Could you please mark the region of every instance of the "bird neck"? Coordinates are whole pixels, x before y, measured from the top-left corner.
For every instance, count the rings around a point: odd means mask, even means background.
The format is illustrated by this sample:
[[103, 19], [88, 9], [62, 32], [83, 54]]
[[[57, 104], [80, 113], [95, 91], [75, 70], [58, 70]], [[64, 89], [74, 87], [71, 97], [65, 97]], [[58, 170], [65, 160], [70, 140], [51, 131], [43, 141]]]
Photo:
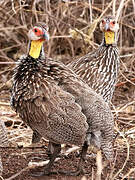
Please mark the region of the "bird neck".
[[104, 44], [107, 45], [111, 45], [116, 44], [116, 41], [115, 32], [110, 31], [106, 31], [105, 33], [104, 31]]
[[29, 50], [28, 54], [35, 59], [38, 58], [40, 57], [38, 56], [43, 56], [44, 58], [44, 50], [43, 45], [44, 41], [42, 40], [33, 40], [29, 42], [29, 48], [28, 52]]

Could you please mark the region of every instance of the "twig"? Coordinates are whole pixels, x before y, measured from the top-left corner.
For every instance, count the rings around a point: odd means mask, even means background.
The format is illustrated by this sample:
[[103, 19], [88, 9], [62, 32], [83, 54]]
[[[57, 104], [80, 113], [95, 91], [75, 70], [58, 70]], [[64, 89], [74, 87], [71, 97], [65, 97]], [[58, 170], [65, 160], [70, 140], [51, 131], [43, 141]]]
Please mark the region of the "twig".
[[129, 106], [133, 104], [135, 104], [135, 101], [130, 102], [128, 103], [118, 110], [117, 111], [117, 112], [121, 112]]
[[[116, 115], [116, 120], [118, 118], [118, 113], [117, 110], [112, 102], [109, 103], [112, 105], [112, 108], [114, 109], [112, 110], [113, 112], [115, 112], [115, 115]], [[114, 110], [114, 111], [113, 110]]]
[[120, 71], [120, 74], [124, 77], [122, 78], [127, 79], [125, 80], [135, 86], [135, 83], [134, 83], [131, 81]]
[[12, 26], [8, 27], [0, 28], [0, 31], [12, 30], [16, 29], [14, 30], [21, 29], [27, 29], [27, 26], [25, 24], [24, 26], [20, 26], [12, 27], [14, 26], [10, 27]]
[[1, 176], [0, 176], [0, 180], [6, 180]]
[[36, 10], [36, 2], [37, 4], [36, 0], [32, 0], [32, 5], [31, 9], [32, 7], [32, 12], [35, 16], [36, 20], [36, 22], [38, 22], [38, 18]]
[[135, 53], [131, 54], [121, 55], [120, 58], [131, 57], [135, 56]]
[[127, 162], [129, 159], [130, 146], [126, 138], [125, 138], [124, 134], [121, 133], [117, 127], [115, 127], [115, 130], [122, 136], [126, 143], [127, 147], [127, 156], [123, 165], [121, 169], [113, 176], [112, 180], [116, 180], [115, 179], [123, 170], [127, 163]]
[[16, 14], [15, 8], [14, 5], [14, 0], [11, 0], [12, 5], [12, 9], [15, 14]]
[[114, 0], [113, 3], [113, 7], [112, 12], [113, 16], [115, 16], [116, 10], [116, 0]]
[[72, 38], [72, 36], [70, 35], [61, 35], [57, 36], [53, 36], [49, 38], [51, 39], [60, 38]]
[[10, 88], [11, 86], [11, 82], [12, 80], [11, 79], [9, 80], [5, 83], [3, 83], [0, 87], [0, 91], [4, 89], [6, 87]]
[[[120, 180], [125, 180], [127, 176], [128, 178], [129, 176], [132, 172], [135, 172], [135, 168], [131, 168], [128, 173], [124, 175], [124, 177]], [[131, 177], [130, 179], [132, 179]], [[133, 178], [134, 180], [134, 177]]]
[[[29, 162], [28, 165], [29, 169], [33, 169], [37, 167], [42, 167], [48, 164], [50, 160], [45, 160], [47, 161], [35, 162]], [[56, 158], [55, 161], [55, 162], [59, 160], [60, 160], [60, 158]]]
[[105, 4], [105, 0], [102, 0], [102, 12], [104, 10]]
[[102, 159], [102, 157], [101, 150], [97, 152], [96, 159], [97, 170], [96, 174], [96, 178], [97, 180], [101, 180], [101, 176], [103, 168]]
[[135, 51], [135, 47], [124, 47], [120, 50], [126, 52], [131, 51]]
[[9, 51], [11, 49], [16, 48], [21, 46], [23, 44], [16, 44], [18, 45], [14, 45], [3, 49], [0, 49], [0, 53], [2, 51]]
[[92, 166], [92, 171], [91, 180], [94, 180], [94, 176], [95, 172], [94, 173], [94, 168]]
[[66, 156], [72, 152], [74, 152], [80, 149], [81, 148], [77, 146], [73, 146], [73, 147], [68, 149], [64, 154], [65, 156], [66, 154]]
[[[51, 49], [53, 41], [53, 39], [51, 39], [49, 43], [49, 46], [47, 56], [49, 57], [51, 53]], [[55, 27], [52, 35], [53, 37], [55, 35], [57, 30], [56, 29]]]
[[0, 64], [12, 64], [10, 65], [14, 64], [15, 65], [20, 63], [16, 62], [0, 62]]
[[90, 14], [90, 25], [92, 22], [92, 11], [91, 0], [89, 0], [89, 4]]
[[117, 11], [116, 18], [116, 22], [117, 22], [120, 16], [120, 14], [124, 5], [124, 1], [126, 0], [121, 0], [120, 3], [119, 7]]
[[0, 105], [6, 106], [10, 106], [10, 103], [0, 102]]
[[98, 19], [99, 22], [102, 17], [111, 6], [114, 0], [112, 0], [104, 10], [101, 14], [99, 18]]
[[[123, 121], [123, 117], [121, 121], [120, 117], [117, 121], [121, 122], [120, 123], [132, 126], [135, 126], [135, 124], [133, 124], [126, 122]], [[130, 119], [126, 118], [128, 119], [124, 119], [127, 120], [132, 120]]]
[[5, 179], [6, 180], [10, 180], [14, 179], [25, 171], [31, 168], [28, 166], [24, 168], [19, 172], [15, 174], [10, 177]]
[[88, 177], [84, 176], [80, 179], [83, 180], [87, 180], [87, 178]]
[[122, 23], [123, 25], [132, 29], [135, 30], [135, 27], [128, 24]]
[[[121, 82], [116, 84], [116, 87], [120, 87], [127, 83], [127, 82], [131, 82], [129, 83], [134, 82], [135, 82], [135, 78], [133, 78], [127, 81]], [[134, 83], [133, 85], [135, 85]]]
[[135, 15], [135, 1], [133, 0], [132, 0], [134, 13]]

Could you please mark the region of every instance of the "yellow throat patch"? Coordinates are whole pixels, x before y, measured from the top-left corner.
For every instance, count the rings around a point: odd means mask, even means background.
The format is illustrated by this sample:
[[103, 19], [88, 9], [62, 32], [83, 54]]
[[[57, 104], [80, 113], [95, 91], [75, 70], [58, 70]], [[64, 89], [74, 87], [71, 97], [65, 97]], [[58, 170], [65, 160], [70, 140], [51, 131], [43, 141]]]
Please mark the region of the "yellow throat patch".
[[33, 40], [32, 42], [31, 40], [31, 45], [29, 53], [30, 56], [34, 58], [38, 58], [40, 54], [41, 49], [44, 41], [40, 40]]
[[106, 44], [114, 44], [115, 40], [115, 33], [111, 31], [106, 31], [105, 34], [105, 38]]

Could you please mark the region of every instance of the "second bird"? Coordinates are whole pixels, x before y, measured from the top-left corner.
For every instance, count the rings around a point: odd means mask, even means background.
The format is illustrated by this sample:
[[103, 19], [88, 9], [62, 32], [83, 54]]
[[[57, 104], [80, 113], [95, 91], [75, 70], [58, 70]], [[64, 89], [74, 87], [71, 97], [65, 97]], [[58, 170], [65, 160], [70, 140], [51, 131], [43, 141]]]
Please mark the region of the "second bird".
[[105, 101], [109, 103], [111, 101], [117, 79], [119, 67], [119, 54], [117, 46], [117, 34], [119, 27], [118, 23], [115, 21], [115, 17], [111, 16], [108, 16], [103, 18], [100, 24], [100, 28], [103, 33], [103, 39], [101, 44], [98, 49], [94, 50], [96, 51], [91, 52], [69, 64], [69, 67], [73, 69], [73, 71], [77, 74], [93, 89], [104, 98]]

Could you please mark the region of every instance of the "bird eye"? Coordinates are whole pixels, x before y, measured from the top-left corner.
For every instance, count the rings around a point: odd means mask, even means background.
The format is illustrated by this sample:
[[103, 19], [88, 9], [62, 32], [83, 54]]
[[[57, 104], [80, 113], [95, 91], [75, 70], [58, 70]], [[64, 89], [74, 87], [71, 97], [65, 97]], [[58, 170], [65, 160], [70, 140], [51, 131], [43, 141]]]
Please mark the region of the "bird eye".
[[39, 31], [35, 28], [34, 31], [37, 32]]
[[115, 25], [115, 21], [113, 21], [112, 24]]
[[43, 31], [40, 27], [38, 28], [39, 27], [34, 27], [33, 30], [34, 34], [38, 37], [43, 36], [44, 32]]
[[105, 24], [105, 20], [102, 20], [102, 24]]

